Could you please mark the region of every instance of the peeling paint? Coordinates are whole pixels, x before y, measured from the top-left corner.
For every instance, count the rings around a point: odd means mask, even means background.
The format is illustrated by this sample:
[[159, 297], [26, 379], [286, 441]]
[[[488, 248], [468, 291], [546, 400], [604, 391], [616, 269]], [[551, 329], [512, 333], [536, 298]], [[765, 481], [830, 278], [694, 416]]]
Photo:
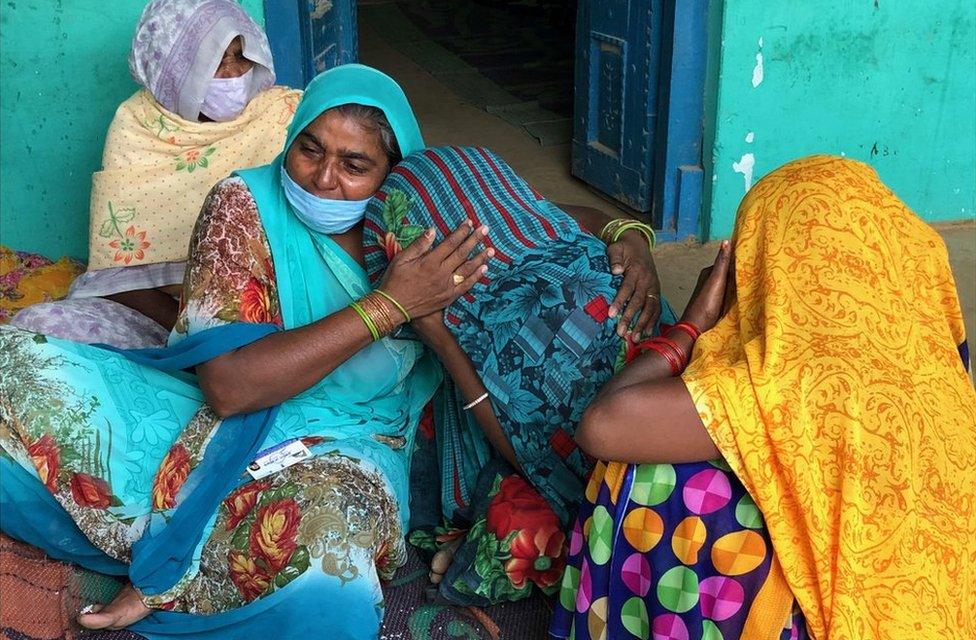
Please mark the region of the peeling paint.
[[752, 75], [752, 87], [756, 88], [763, 82], [764, 76], [764, 70], [763, 55], [762, 51], [763, 47], [763, 39], [761, 36], [758, 41], [758, 45], [759, 49], [755, 57], [756, 63]]
[[750, 153], [747, 153], [742, 155], [739, 161], [733, 162], [732, 167], [735, 172], [744, 175], [744, 182], [745, 192], [748, 192], [752, 185], [755, 162], [754, 154]]
[[745, 138], [745, 142], [750, 144], [753, 143], [755, 137], [754, 132], [750, 131], [751, 132], [748, 132]]

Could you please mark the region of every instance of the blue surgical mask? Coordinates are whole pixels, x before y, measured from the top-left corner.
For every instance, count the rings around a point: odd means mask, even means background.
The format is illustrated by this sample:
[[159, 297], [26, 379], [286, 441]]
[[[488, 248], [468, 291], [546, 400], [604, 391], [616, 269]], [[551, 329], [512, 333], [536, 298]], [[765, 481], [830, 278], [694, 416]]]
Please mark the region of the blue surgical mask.
[[296, 215], [305, 225], [314, 231], [326, 234], [342, 234], [364, 219], [367, 205], [371, 198], [360, 200], [337, 200], [318, 197], [308, 192], [291, 178], [282, 163], [281, 172], [281, 183], [287, 199]]

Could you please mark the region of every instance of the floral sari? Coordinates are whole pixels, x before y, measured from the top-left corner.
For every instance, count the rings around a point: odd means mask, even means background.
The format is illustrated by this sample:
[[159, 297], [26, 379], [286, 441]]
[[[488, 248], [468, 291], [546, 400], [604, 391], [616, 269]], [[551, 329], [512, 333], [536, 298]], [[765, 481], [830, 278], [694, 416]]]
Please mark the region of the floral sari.
[[[383, 339], [358, 352], [316, 385], [275, 408], [222, 420], [205, 404], [194, 377], [180, 370], [279, 330], [305, 325], [343, 308], [370, 290], [364, 271], [328, 237], [308, 230], [287, 208], [273, 206], [278, 172], [265, 167], [221, 182], [209, 196], [194, 232], [180, 318], [168, 349], [123, 354], [13, 329], [0, 331], [0, 441], [5, 481], [0, 492], [4, 532], [41, 547], [56, 558], [76, 561], [97, 570], [129, 575], [154, 613], [130, 628], [148, 637], [235, 638], [263, 634], [291, 638], [324, 634], [340, 638], [368, 638], [377, 635], [383, 610], [379, 579], [403, 563], [409, 458], [417, 423], [440, 378], [417, 342]], [[327, 99], [342, 99], [350, 73], [326, 73], [310, 85], [288, 141], [321, 112]], [[299, 442], [309, 451], [305, 461], [255, 480], [245, 470], [256, 451], [286, 442]], [[390, 95], [392, 80], [356, 68], [352, 72], [357, 97], [372, 90], [381, 104]], [[217, 501], [209, 511], [205, 497], [216, 493]], [[264, 170], [273, 171], [273, 181], [261, 181]]]

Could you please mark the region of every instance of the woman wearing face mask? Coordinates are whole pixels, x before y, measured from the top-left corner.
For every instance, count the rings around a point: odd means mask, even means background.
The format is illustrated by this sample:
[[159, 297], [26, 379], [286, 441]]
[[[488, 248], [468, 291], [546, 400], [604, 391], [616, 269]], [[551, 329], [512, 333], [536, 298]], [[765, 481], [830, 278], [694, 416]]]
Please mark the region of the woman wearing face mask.
[[[120, 353], [0, 326], [0, 441], [2, 531], [93, 570], [128, 576], [132, 583], [110, 605], [79, 616], [80, 624], [93, 628], [129, 628], [149, 638], [376, 638], [383, 611], [379, 577], [387, 577], [405, 561], [404, 529], [408, 518], [408, 463], [421, 413], [441, 380], [440, 367], [418, 341], [392, 338], [393, 332], [412, 319], [440, 312], [484, 275], [491, 251], [474, 252], [487, 230], [463, 225], [434, 247], [432, 230], [424, 231], [394, 259], [375, 291], [364, 270], [363, 225], [365, 206], [400, 157], [424, 147], [418, 124], [400, 87], [386, 75], [362, 65], [346, 65], [324, 73], [310, 83], [297, 110], [282, 151], [272, 163], [220, 181], [206, 199], [192, 238], [179, 318], [169, 348]], [[195, 365], [197, 378], [183, 372]]]
[[190, 232], [206, 194], [217, 181], [235, 169], [263, 164], [277, 155], [301, 92], [274, 85], [273, 63], [265, 34], [234, 0], [152, 0], [144, 10], [134, 36], [129, 62], [133, 78], [143, 87], [119, 107], [107, 135], [102, 168], [93, 178], [88, 271], [74, 282], [68, 300], [29, 307], [13, 318], [15, 326], [86, 343], [105, 343], [128, 348], [162, 345], [175, 321]]

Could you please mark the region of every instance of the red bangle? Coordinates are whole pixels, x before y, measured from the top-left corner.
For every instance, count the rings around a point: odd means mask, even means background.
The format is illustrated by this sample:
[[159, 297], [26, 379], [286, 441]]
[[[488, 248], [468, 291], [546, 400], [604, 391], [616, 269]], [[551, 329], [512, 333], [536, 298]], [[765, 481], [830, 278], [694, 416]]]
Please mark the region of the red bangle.
[[646, 350], [651, 350], [657, 353], [667, 361], [670, 368], [672, 376], [676, 376], [680, 370], [680, 365], [671, 352], [663, 345], [659, 343], [651, 343], [649, 342], [644, 345]]
[[667, 335], [670, 335], [671, 332], [675, 330], [683, 330], [694, 342], [698, 339], [702, 333], [700, 329], [692, 323], [684, 321], [680, 321], [668, 329]]
[[666, 337], [661, 338], [662, 343], [666, 345], [671, 349], [672, 349], [677, 358], [680, 365], [680, 371], [683, 371], [687, 364], [687, 359], [685, 355], [674, 341]]
[[671, 369], [672, 375], [677, 375], [684, 369], [686, 364], [684, 356], [681, 351], [673, 341], [660, 337], [654, 337], [639, 344], [640, 350], [653, 350], [663, 357], [668, 363]]

